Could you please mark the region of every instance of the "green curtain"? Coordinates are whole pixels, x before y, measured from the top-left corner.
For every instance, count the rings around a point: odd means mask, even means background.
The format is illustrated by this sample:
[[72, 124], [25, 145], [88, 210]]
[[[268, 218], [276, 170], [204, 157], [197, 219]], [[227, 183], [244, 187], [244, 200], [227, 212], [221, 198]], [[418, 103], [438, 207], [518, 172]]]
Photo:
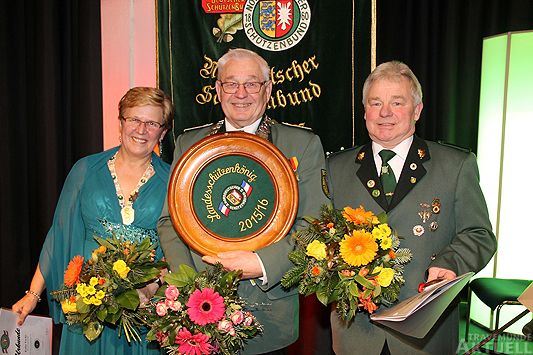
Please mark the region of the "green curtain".
[[[326, 151], [333, 151], [352, 145], [357, 128], [354, 122], [354, 111], [361, 106], [353, 101], [369, 69], [369, 1], [359, 2], [352, 0], [332, 1], [308, 0], [248, 1], [200, 0], [194, 1], [158, 0], [158, 35], [159, 87], [172, 96], [176, 109], [173, 136], [165, 141], [164, 159], [171, 160], [172, 141], [183, 129], [218, 121], [223, 118], [215, 92], [216, 60], [231, 48], [242, 47], [258, 52], [270, 65], [273, 91], [267, 114], [278, 121], [294, 124], [302, 124], [313, 129], [321, 138]], [[268, 11], [289, 1], [292, 13], [292, 38], [288, 35], [264, 39], [256, 32]], [[212, 8], [223, 7], [242, 6], [234, 13], [213, 12]], [[292, 47], [281, 50], [273, 50], [274, 46], [280, 47], [295, 42]], [[361, 62], [364, 69], [357, 68]]]

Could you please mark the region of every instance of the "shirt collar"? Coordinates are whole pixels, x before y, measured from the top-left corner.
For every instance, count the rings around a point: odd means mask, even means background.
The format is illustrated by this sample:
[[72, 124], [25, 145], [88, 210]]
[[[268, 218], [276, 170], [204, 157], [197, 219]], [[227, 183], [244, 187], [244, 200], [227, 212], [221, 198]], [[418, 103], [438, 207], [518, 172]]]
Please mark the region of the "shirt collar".
[[[413, 136], [411, 136], [405, 139], [396, 146], [390, 150], [394, 151], [399, 158], [403, 161], [405, 161], [407, 157], [410, 148], [413, 141]], [[382, 146], [376, 142], [372, 141], [372, 146], [373, 154], [374, 158], [376, 158], [381, 150], [385, 149], [387, 149]]]
[[226, 117], [225, 119], [225, 124], [226, 132], [239, 131], [243, 131], [247, 133], [254, 134], [256, 133], [258, 127], [261, 122], [261, 119], [258, 119], [253, 123], [247, 126], [241, 128], [237, 128], [232, 125]]

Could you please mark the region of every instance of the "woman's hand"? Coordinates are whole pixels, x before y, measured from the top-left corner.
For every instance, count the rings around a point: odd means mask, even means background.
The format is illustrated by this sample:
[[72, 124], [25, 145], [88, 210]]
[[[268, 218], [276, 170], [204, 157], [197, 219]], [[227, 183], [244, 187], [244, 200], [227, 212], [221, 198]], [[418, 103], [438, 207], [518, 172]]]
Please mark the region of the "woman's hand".
[[27, 316], [35, 309], [38, 302], [39, 298], [31, 293], [28, 293], [12, 306], [12, 310], [19, 315], [17, 322], [17, 325], [21, 326], [24, 322]]
[[40, 269], [40, 265], [38, 264], [28, 291], [26, 291], [26, 295], [17, 302], [12, 306], [12, 310], [19, 315], [17, 323], [20, 327], [24, 322], [26, 318], [36, 307], [37, 303], [41, 300], [40, 296], [46, 287], [44, 279]]

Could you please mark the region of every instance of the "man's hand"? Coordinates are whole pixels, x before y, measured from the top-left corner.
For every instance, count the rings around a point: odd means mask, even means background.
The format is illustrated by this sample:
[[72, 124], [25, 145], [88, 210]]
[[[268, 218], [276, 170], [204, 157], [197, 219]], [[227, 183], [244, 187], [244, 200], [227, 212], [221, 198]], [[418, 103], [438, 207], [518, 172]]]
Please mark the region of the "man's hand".
[[438, 278], [450, 280], [456, 278], [456, 273], [450, 270], [442, 268], [436, 267], [430, 267], [428, 270], [428, 275], [427, 282], [431, 281]]
[[145, 307], [147, 303], [148, 304], [150, 300], [157, 291], [159, 287], [160, 286], [156, 283], [151, 283], [140, 289], [136, 289], [137, 292], [139, 297], [140, 307]]
[[242, 279], [248, 279], [261, 277], [263, 276], [261, 266], [257, 256], [254, 252], [248, 251], [239, 250], [235, 251], [231, 251], [219, 253], [215, 256], [206, 256], [202, 257], [202, 260], [207, 263], [212, 264], [221, 263], [225, 269], [230, 271], [239, 270], [243, 271]]

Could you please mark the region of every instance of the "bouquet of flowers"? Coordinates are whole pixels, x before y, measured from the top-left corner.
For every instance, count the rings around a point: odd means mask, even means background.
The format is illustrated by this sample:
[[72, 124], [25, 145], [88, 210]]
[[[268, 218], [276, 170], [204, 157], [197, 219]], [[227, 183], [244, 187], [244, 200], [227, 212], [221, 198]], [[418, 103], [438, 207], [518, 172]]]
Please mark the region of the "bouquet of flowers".
[[241, 275], [241, 271], [225, 271], [221, 264], [217, 265], [202, 272], [198, 273], [188, 266], [180, 265], [179, 269], [165, 276], [166, 285], [160, 288], [151, 302], [151, 306], [143, 309], [145, 322], [151, 328], [147, 335], [147, 340], [157, 340], [162, 347], [170, 354], [196, 355], [203, 354], [220, 354], [233, 355], [243, 348], [245, 341], [257, 335], [262, 331], [262, 327], [251, 312], [245, 310], [245, 303], [237, 294], [237, 288]]
[[365, 311], [372, 313], [377, 310], [379, 304], [389, 305], [398, 300], [400, 288], [404, 283], [403, 272], [404, 265], [412, 259], [411, 251], [406, 248], [400, 248], [400, 241], [388, 225], [386, 213], [376, 216], [370, 211], [365, 211], [363, 207], [356, 208], [346, 207], [342, 210], [334, 209], [330, 204], [321, 207], [320, 218], [304, 217], [310, 225], [306, 228], [293, 233], [296, 243], [296, 249], [289, 254], [289, 258], [295, 266], [284, 275], [281, 282], [284, 287], [289, 288], [298, 284], [299, 293], [307, 296], [314, 293], [322, 304], [336, 303], [336, 309], [341, 319], [351, 321], [358, 311]]
[[90, 259], [85, 261], [82, 256], [77, 255], [70, 261], [64, 275], [64, 284], [62, 288], [50, 293], [56, 301], [60, 302], [68, 324], [81, 324], [85, 337], [90, 341], [96, 339], [101, 333], [106, 323], [120, 326], [127, 338], [128, 342], [132, 340], [141, 341], [137, 328], [144, 323], [137, 313], [139, 298], [137, 290], [153, 280], [160, 274], [160, 269], [167, 266], [165, 262], [156, 262], [154, 246], [148, 237], [138, 244], [115, 237], [107, 239], [95, 237], [100, 247], [94, 250]]

